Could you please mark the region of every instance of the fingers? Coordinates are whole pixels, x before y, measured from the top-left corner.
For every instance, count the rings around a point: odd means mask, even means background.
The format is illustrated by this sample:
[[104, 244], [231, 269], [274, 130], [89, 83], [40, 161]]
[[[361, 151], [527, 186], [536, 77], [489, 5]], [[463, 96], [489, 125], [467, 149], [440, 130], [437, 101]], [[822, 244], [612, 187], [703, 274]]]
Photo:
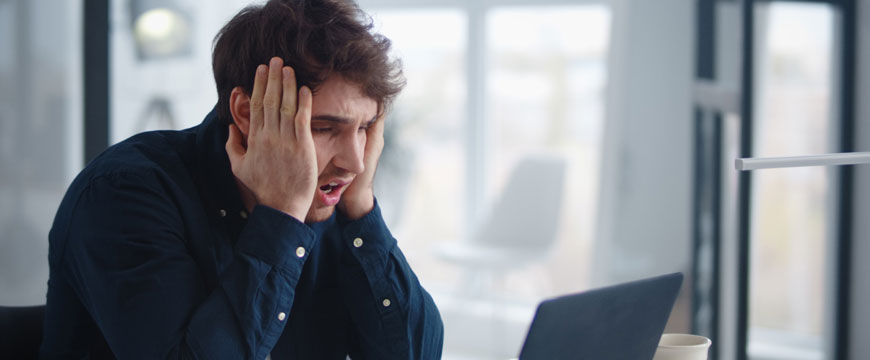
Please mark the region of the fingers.
[[296, 129], [294, 118], [296, 114], [297, 106], [297, 93], [295, 73], [291, 67], [286, 66], [282, 68], [283, 80], [283, 95], [281, 103], [281, 109], [280, 113], [281, 123], [281, 131], [286, 133], [290, 136], [295, 136], [295, 127]]
[[229, 136], [225, 146], [234, 174], [237, 166], [241, 163], [246, 151], [242, 143], [242, 136], [239, 129], [234, 123], [229, 126]]
[[386, 113], [381, 113], [377, 118], [370, 126], [370, 133], [381, 136], [383, 135], [386, 117]]
[[251, 118], [252, 126], [256, 126], [272, 133], [285, 132], [294, 135], [296, 139], [311, 138], [310, 122], [312, 101], [312, 95], [310, 89], [303, 86], [297, 94], [297, 84], [294, 70], [288, 66], [283, 66], [283, 59], [273, 56], [268, 66], [260, 65], [257, 70], [251, 101]]
[[312, 95], [310, 89], [306, 86], [302, 86], [299, 92], [299, 99], [298, 108], [295, 117], [295, 134], [297, 140], [301, 141], [312, 138], [310, 125], [311, 123]]
[[263, 65], [259, 65], [256, 70], [254, 85], [250, 100], [250, 118], [249, 133], [252, 134], [259, 132], [263, 126], [263, 96], [265, 92], [266, 84], [267, 66]]
[[268, 72], [268, 80], [263, 98], [264, 117], [264, 130], [272, 132], [277, 132], [280, 128], [280, 109], [282, 90], [282, 72], [283, 60], [277, 57], [273, 57], [270, 62]]
[[371, 124], [367, 130], [366, 152], [369, 153], [373, 150], [380, 151], [375, 147], [382, 147], [383, 141], [383, 137], [386, 117], [385, 113], [381, 113], [375, 121]]

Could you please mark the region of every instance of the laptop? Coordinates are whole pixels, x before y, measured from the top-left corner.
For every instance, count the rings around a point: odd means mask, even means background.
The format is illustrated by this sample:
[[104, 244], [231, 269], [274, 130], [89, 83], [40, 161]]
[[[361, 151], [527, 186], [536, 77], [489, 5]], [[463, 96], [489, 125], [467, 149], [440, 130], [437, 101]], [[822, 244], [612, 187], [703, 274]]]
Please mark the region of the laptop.
[[519, 357], [520, 360], [555, 359], [628, 359], [632, 360], [652, 359], [683, 281], [683, 273], [674, 273], [560, 297], [542, 302], [538, 307]]

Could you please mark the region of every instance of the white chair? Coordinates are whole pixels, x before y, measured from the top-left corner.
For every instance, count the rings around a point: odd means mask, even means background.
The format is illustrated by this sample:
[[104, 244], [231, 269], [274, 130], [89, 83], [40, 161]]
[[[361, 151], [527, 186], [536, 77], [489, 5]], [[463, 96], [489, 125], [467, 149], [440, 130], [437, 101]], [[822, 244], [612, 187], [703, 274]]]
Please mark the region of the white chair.
[[446, 243], [436, 247], [437, 256], [446, 261], [463, 267], [468, 272], [462, 290], [472, 295], [486, 289], [486, 284], [480, 284], [489, 277], [502, 277], [507, 271], [519, 269], [530, 264], [543, 261], [549, 257], [557, 234], [562, 203], [565, 172], [565, 160], [553, 156], [535, 155], [523, 159], [512, 171], [508, 182], [489, 214], [479, 226], [475, 227], [472, 237], [465, 241]]

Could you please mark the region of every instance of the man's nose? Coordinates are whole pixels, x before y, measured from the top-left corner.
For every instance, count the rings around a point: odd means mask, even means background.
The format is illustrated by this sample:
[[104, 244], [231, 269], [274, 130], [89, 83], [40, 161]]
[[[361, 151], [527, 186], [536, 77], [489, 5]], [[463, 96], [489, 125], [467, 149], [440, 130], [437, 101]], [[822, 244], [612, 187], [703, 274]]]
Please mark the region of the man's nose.
[[364, 157], [364, 152], [366, 140], [366, 136], [353, 132], [345, 135], [339, 142], [337, 151], [334, 158], [334, 164], [338, 167], [346, 171], [356, 174], [360, 174], [365, 170]]

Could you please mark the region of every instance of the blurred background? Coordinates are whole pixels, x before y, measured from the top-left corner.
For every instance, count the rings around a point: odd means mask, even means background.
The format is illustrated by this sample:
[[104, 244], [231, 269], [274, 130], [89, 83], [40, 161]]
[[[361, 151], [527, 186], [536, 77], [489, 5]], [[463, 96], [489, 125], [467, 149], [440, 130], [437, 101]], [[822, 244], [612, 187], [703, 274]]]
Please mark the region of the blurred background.
[[[444, 359], [506, 359], [517, 355], [539, 300], [672, 271], [688, 275], [666, 331], [701, 333], [714, 339], [713, 359], [859, 359], [870, 351], [870, 311], [860, 305], [870, 302], [870, 284], [860, 275], [870, 272], [862, 258], [870, 254], [870, 167], [802, 168], [739, 173], [732, 166], [736, 157], [801, 155], [870, 149], [870, 87], [870, 1], [595, 0], [359, 0], [380, 32], [393, 40], [393, 56], [403, 59], [408, 84], [388, 117], [386, 144], [376, 181], [376, 192], [387, 222], [423, 285], [434, 296], [446, 325]], [[86, 162], [107, 146], [144, 130], [186, 128], [198, 124], [217, 102], [210, 62], [212, 37], [248, 0], [0, 0], [0, 306], [44, 304], [47, 277], [47, 234], [65, 188]]]

